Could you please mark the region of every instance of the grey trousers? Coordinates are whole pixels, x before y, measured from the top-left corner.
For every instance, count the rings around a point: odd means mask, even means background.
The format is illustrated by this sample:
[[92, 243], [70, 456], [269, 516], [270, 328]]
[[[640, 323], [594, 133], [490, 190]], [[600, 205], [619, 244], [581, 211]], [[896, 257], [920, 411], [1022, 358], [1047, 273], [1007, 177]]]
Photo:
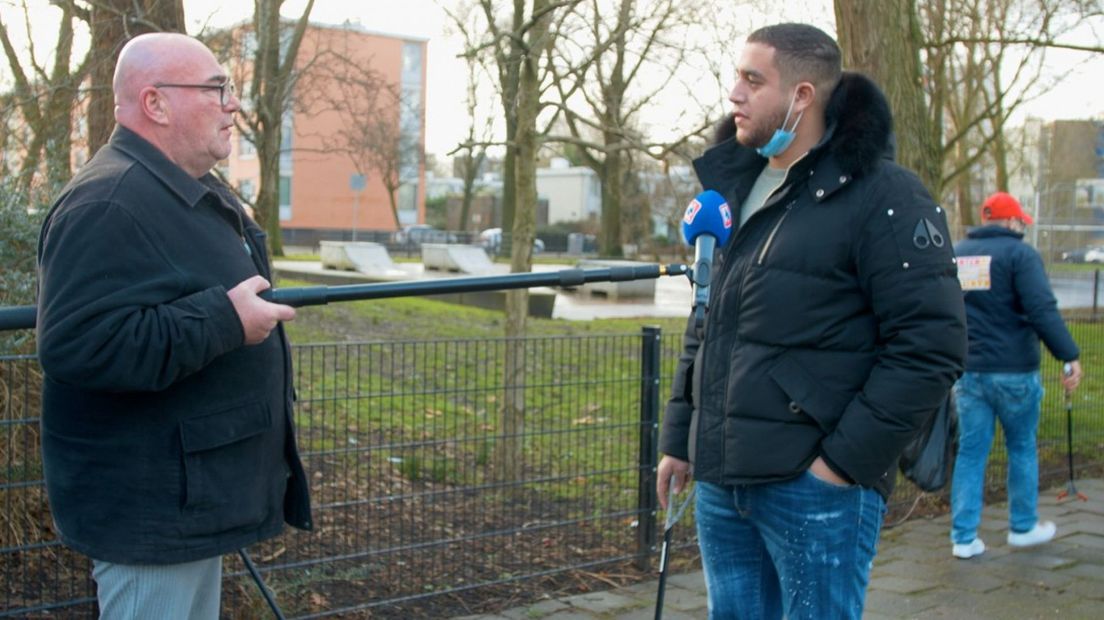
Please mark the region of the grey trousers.
[[222, 558], [220, 556], [193, 562], [169, 565], [125, 565], [93, 560], [93, 577], [97, 584], [97, 593], [101, 620], [142, 620], [155, 618], [161, 620], [217, 620], [219, 616], [221, 586]]

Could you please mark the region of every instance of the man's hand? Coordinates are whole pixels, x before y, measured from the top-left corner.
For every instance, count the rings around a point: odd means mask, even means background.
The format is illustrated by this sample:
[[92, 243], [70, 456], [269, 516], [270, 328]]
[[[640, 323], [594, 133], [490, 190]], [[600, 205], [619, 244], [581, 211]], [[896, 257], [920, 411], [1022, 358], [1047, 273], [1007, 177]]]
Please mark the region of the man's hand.
[[657, 491], [660, 504], [663, 509], [667, 509], [668, 489], [672, 476], [675, 476], [674, 489], [676, 493], [680, 493], [685, 487], [689, 480], [691, 466], [689, 462], [665, 455], [661, 460], [657, 469]]
[[1078, 359], [1064, 364], [1063, 375], [1061, 379], [1063, 385], [1067, 393], [1073, 392], [1078, 386], [1083, 375], [1081, 365]]
[[852, 484], [838, 475], [828, 466], [819, 455], [809, 467], [810, 473], [815, 477], [825, 482], [839, 486], [849, 486]]
[[288, 321], [294, 319], [296, 313], [294, 308], [285, 305], [271, 303], [259, 297], [258, 293], [268, 289], [271, 285], [264, 277], [256, 275], [240, 283], [227, 293], [243, 327], [246, 345], [253, 345], [263, 342], [280, 321]]

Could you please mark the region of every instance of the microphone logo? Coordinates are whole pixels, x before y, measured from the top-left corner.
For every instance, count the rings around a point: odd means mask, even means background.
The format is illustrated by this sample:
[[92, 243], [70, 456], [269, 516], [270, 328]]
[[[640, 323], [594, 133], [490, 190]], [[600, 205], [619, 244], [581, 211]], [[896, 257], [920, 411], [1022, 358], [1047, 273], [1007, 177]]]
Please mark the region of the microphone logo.
[[[701, 202], [695, 197], [688, 205], [683, 220], [687, 225], [692, 224], [696, 216], [702, 207]], [[731, 221], [731, 216], [729, 216], [729, 221]]]
[[720, 204], [720, 213], [721, 211], [723, 225], [725, 229], [732, 229], [732, 214], [727, 202]]

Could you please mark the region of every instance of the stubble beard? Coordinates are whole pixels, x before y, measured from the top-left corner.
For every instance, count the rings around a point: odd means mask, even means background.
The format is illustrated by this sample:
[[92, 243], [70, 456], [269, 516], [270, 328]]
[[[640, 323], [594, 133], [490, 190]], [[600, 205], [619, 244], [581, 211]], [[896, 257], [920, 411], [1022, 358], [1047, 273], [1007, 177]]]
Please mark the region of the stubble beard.
[[786, 116], [786, 108], [781, 108], [776, 111], [762, 123], [756, 123], [753, 129], [746, 133], [741, 129], [737, 127], [737, 139], [741, 145], [750, 148], [759, 148], [767, 144], [773, 136], [775, 131], [781, 128]]

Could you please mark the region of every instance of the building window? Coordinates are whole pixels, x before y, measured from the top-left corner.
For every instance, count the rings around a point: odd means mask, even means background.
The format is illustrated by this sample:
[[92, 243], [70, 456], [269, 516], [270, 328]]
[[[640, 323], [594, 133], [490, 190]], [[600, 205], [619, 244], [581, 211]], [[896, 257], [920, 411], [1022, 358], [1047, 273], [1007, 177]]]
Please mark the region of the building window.
[[401, 80], [404, 84], [413, 83], [421, 84], [422, 79], [423, 47], [422, 43], [411, 42], [407, 42], [403, 44], [402, 57], [402, 76]]
[[287, 176], [281, 175], [279, 182], [279, 211], [281, 220], [290, 220], [292, 216], [291, 193], [291, 177]]
[[256, 190], [254, 181], [251, 179], [242, 179], [239, 183], [238, 187], [239, 193], [244, 200], [250, 202], [254, 202], [256, 195]]
[[258, 45], [257, 37], [255, 32], [251, 30], [243, 32], [241, 43], [241, 59], [245, 62], [251, 62], [254, 58], [257, 51]]
[[252, 159], [256, 158], [256, 149], [254, 144], [243, 134], [239, 136], [239, 148], [238, 150], [239, 158], [244, 159]]
[[405, 183], [399, 186], [397, 200], [398, 212], [400, 224], [404, 225], [417, 223], [417, 191], [418, 187], [416, 183]]

